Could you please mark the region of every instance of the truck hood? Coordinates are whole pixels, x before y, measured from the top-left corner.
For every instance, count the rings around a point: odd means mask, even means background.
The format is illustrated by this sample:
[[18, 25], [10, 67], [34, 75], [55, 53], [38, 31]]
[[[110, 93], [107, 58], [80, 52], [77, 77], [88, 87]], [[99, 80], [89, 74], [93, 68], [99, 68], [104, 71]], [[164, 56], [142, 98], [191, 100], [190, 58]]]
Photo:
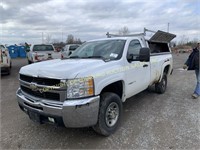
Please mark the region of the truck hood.
[[29, 65], [25, 66], [21, 68], [19, 73], [22, 74], [37, 77], [44, 77], [60, 79], [72, 79], [78, 77], [79, 73], [86, 72], [90, 73], [93, 71], [98, 70], [94, 68], [104, 68], [105, 64], [107, 64], [107, 63], [100, 59], [67, 59], [63, 60], [59, 59], [55, 59], [53, 60], [36, 63]]

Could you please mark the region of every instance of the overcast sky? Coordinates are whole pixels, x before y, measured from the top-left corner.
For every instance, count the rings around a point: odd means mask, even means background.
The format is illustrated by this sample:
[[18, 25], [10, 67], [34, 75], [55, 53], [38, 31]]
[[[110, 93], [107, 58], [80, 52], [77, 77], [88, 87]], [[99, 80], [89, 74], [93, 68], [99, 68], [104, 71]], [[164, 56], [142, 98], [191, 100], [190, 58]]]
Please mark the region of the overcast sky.
[[196, 38], [196, 39], [200, 40], [200, 0], [132, 0], [60, 0], [0, 0], [0, 20], [1, 30], [0, 43], [7, 44], [24, 43], [22, 42], [35, 43], [42, 43], [42, 32], [45, 39], [49, 34], [52, 40], [66, 41], [67, 35], [71, 34], [83, 41], [99, 38], [104, 38], [106, 33], [106, 32], [117, 33], [119, 29], [125, 26], [127, 27], [131, 33], [139, 32], [143, 32], [143, 28], [145, 27], [152, 30], [160, 30], [167, 31], [167, 26], [169, 22], [169, 31], [177, 35], [176, 41], [178, 40], [184, 35], [192, 40]]

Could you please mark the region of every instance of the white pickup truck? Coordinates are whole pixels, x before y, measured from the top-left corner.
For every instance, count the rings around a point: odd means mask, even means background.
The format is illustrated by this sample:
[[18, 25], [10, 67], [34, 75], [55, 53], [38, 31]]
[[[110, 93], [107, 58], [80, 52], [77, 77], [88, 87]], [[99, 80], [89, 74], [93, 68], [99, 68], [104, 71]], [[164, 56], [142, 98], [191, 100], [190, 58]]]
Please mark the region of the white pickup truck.
[[64, 58], [68, 58], [69, 56], [70, 54], [71, 56], [72, 52], [76, 50], [80, 45], [81, 44], [69, 44], [65, 45], [65, 46], [62, 52]]
[[155, 90], [159, 93], [164, 93], [167, 86], [167, 77], [172, 71], [172, 55], [168, 44], [176, 35], [161, 31], [157, 31], [149, 40], [145, 39], [144, 34], [140, 34], [124, 37], [105, 38], [86, 42], [74, 51], [72, 55], [67, 59], [58, 59], [25, 66], [20, 69], [19, 75], [20, 87], [16, 92], [18, 99], [19, 106], [23, 111], [29, 115], [30, 119], [40, 123], [64, 124], [67, 127], [85, 127], [92, 126], [95, 131], [102, 135], [107, 136], [113, 133], [117, 128], [122, 117], [122, 104], [127, 99], [146, 89], [151, 85], [155, 84]]
[[0, 64], [1, 74], [10, 74], [12, 65], [11, 58], [8, 50], [5, 46], [0, 44]]
[[52, 44], [35, 44], [31, 46], [30, 49], [26, 50], [27, 54], [28, 63], [30, 64], [33, 63], [47, 60], [54, 59], [62, 58], [62, 54], [61, 52], [57, 52]]

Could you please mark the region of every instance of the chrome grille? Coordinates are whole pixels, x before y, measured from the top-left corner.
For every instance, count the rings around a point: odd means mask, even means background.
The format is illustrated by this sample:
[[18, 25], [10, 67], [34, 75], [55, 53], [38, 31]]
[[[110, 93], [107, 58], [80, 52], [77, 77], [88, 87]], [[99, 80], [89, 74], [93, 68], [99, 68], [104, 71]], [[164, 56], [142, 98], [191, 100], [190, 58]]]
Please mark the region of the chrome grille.
[[37, 91], [33, 91], [30, 89], [24, 86], [21, 86], [21, 90], [30, 95], [40, 98], [42, 98], [50, 100], [54, 100], [59, 101], [60, 100], [60, 96], [59, 93], [44, 92], [40, 93], [42, 92]]
[[20, 85], [21, 89], [27, 96], [28, 97], [29, 95], [34, 97], [39, 98], [46, 100], [63, 101], [66, 99], [66, 88], [62, 87], [59, 87], [60, 83], [60, 79], [43, 78], [39, 77], [38, 78], [20, 74], [19, 79], [20, 77]]
[[55, 86], [60, 84], [60, 80], [58, 79], [45, 78], [37, 77], [33, 77], [20, 74], [20, 80], [25, 81], [31, 83], [32, 82], [36, 83], [40, 85]]

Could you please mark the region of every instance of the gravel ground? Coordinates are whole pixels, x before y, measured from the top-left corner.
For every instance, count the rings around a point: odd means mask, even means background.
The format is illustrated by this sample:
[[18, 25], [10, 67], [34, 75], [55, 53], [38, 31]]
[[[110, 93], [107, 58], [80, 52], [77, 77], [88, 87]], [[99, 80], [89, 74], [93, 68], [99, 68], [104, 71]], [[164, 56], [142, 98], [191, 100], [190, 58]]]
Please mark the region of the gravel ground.
[[27, 65], [26, 59], [13, 59], [13, 66], [11, 75], [7, 76], [1, 76], [1, 145], [2, 149], [200, 149], [200, 99], [192, 99], [191, 95], [194, 89], [196, 83], [195, 76], [193, 71], [184, 71], [180, 69], [188, 55], [189, 54], [179, 54], [178, 56], [174, 54], [174, 72], [168, 79], [168, 88], [165, 94], [160, 95], [153, 92], [153, 88], [138, 94], [126, 101], [123, 106], [124, 108], [124, 113], [122, 122], [118, 130], [112, 135], [108, 137], [102, 137], [95, 133], [91, 128], [73, 129], [52, 126], [47, 124], [41, 125], [35, 123], [30, 120], [27, 115], [20, 110], [17, 103], [15, 93], [19, 85], [18, 80], [18, 72], [21, 66]]

